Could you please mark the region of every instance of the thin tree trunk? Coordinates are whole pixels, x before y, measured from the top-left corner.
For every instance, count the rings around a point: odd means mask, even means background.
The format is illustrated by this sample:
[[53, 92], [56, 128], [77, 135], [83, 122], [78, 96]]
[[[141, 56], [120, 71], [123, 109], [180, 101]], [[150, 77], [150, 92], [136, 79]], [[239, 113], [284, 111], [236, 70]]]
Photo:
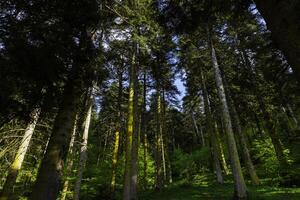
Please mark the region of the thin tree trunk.
[[175, 133], [175, 127], [174, 129], [175, 125], [173, 125], [172, 130], [172, 147], [174, 152], [176, 149], [175, 135], [174, 131]]
[[224, 88], [216, 55], [212, 40], [210, 37], [210, 33], [208, 33], [209, 35], [209, 39], [208, 39], [210, 47], [212, 64], [214, 72], [215, 80], [217, 86], [217, 90], [219, 98], [221, 103], [222, 113], [222, 118], [224, 121], [224, 127], [227, 135], [228, 143], [228, 148], [231, 160], [231, 166], [233, 174], [234, 180], [235, 198], [239, 199], [243, 199], [247, 198], [247, 190], [246, 186], [242, 172], [235, 140], [233, 131], [227, 102]]
[[111, 122], [110, 123], [109, 129], [110, 130], [106, 131], [105, 135], [104, 140], [103, 150], [102, 159], [105, 159], [105, 154], [106, 156], [105, 152], [107, 147], [108, 138], [111, 134], [112, 133], [112, 129]]
[[119, 76], [119, 80], [118, 102], [118, 117], [116, 127], [115, 138], [113, 154], [112, 159], [112, 168], [111, 187], [111, 196], [113, 197], [115, 192], [116, 178], [116, 173], [118, 158], [119, 151], [120, 137], [122, 118], [121, 110], [122, 100], [123, 87], [122, 80], [123, 79], [121, 70], [118, 72]]
[[163, 177], [162, 160], [162, 145], [161, 147], [162, 141], [161, 142], [162, 137], [162, 133], [161, 116], [161, 96], [159, 87], [158, 86], [157, 93], [157, 110], [156, 117], [157, 122], [156, 141], [156, 181], [156, 188], [159, 190], [161, 190], [163, 186]]
[[146, 121], [145, 117], [146, 113], [146, 104], [147, 86], [147, 82], [146, 84], [147, 79], [145, 78], [147, 78], [146, 69], [143, 76], [143, 101], [142, 106], [141, 123], [141, 130], [143, 134], [143, 155], [144, 153], [143, 161], [144, 167], [143, 176], [143, 184], [145, 190], [147, 187], [147, 140], [146, 125]]
[[163, 141], [164, 156], [163, 160], [165, 160], [165, 165], [164, 163], [165, 171], [165, 182], [171, 184], [173, 181], [172, 175], [172, 171], [171, 164], [169, 156], [169, 143], [170, 138], [169, 137], [169, 133], [167, 132], [166, 121], [166, 110], [165, 95], [163, 95], [163, 103], [164, 101], [163, 108], [163, 128], [165, 135], [164, 133], [165, 139]]
[[213, 120], [211, 112], [210, 104], [207, 90], [206, 85], [206, 81], [204, 76], [203, 73], [202, 67], [200, 67], [200, 72], [202, 84], [202, 89], [204, 102], [204, 106], [206, 118], [207, 127], [208, 131], [210, 137], [209, 138], [211, 142], [211, 148], [213, 159], [213, 165], [216, 172], [217, 179], [218, 183], [223, 184], [223, 178], [220, 163], [219, 152], [218, 152], [216, 136], [215, 130], [213, 128]]
[[224, 83], [226, 86], [225, 92], [227, 93], [228, 100], [229, 106], [230, 104], [231, 115], [234, 122], [235, 131], [237, 132], [237, 135], [240, 141], [243, 154], [243, 156], [246, 166], [248, 172], [252, 181], [253, 185], [259, 185], [260, 183], [260, 181], [256, 173], [250, 154], [247, 143], [247, 140], [243, 132], [242, 133], [242, 129], [239, 116], [236, 110], [235, 104], [233, 99], [232, 99], [230, 90], [228, 87], [228, 85], [225, 74], [223, 74], [224, 82]]
[[45, 155], [42, 161], [41, 166], [39, 170], [36, 182], [32, 193], [31, 200], [56, 200], [59, 194], [64, 163], [67, 155], [72, 134], [76, 116], [78, 106], [80, 102], [82, 91], [82, 85], [79, 74], [78, 70], [75, 69], [71, 76], [69, 81], [66, 86], [64, 93], [64, 97], [60, 108], [55, 120], [54, 125], [48, 147]]
[[90, 92], [91, 92], [90, 97], [87, 101], [88, 109], [85, 120], [84, 124], [84, 128], [81, 145], [80, 152], [80, 157], [77, 175], [76, 180], [74, 187], [74, 189], [73, 200], [79, 200], [82, 177], [86, 162], [87, 158], [87, 154], [88, 138], [90, 125], [92, 112], [92, 101], [93, 103], [92, 94], [92, 88]]
[[224, 150], [224, 146], [220, 136], [218, 125], [216, 121], [216, 119], [214, 124], [215, 126], [215, 132], [217, 143], [217, 147], [219, 155], [220, 162], [225, 174], [228, 175], [229, 173], [229, 171], [225, 156]]
[[292, 119], [297, 130], [300, 130], [300, 126], [299, 121], [295, 115], [293, 110], [291, 106], [288, 102], [287, 99], [285, 103], [287, 110], [288, 116]]
[[236, 130], [240, 140], [243, 153], [244, 159], [248, 173], [249, 173], [253, 185], [259, 185], [260, 183], [260, 181], [256, 173], [250, 154], [247, 143], [247, 140], [242, 130], [239, 117], [237, 112], [233, 101], [229, 93], [230, 105], [231, 103], [232, 116], [235, 123]]
[[196, 133], [197, 137], [199, 134], [200, 131], [200, 133], [202, 146], [205, 146], [205, 141], [204, 136], [202, 130], [199, 131], [199, 130], [195, 117], [193, 111], [191, 111], [191, 115], [192, 117], [193, 123]]
[[166, 167], [166, 163], [165, 154], [166, 154], [165, 150], [165, 146], [163, 136], [161, 136], [161, 148], [162, 162], [163, 174], [163, 178], [164, 182], [166, 181], [167, 177]]
[[15, 156], [14, 160], [9, 169], [8, 175], [4, 184], [2, 192], [0, 196], [0, 200], [7, 200], [12, 198], [13, 197], [13, 193], [14, 185], [16, 181], [18, 175], [23, 163], [26, 154], [36, 125], [40, 114], [40, 108], [35, 108], [30, 115], [31, 116], [31, 120], [27, 126], [25, 130], [25, 132], [18, 150]]
[[163, 173], [164, 183], [167, 183], [167, 159], [165, 158], [168, 158], [167, 153], [168, 155], [167, 146], [167, 137], [166, 120], [166, 109], [165, 94], [165, 90], [163, 87], [162, 92], [162, 104], [161, 102], [162, 110], [161, 117], [162, 125], [161, 123], [162, 129], [161, 139], [162, 155], [162, 159]]

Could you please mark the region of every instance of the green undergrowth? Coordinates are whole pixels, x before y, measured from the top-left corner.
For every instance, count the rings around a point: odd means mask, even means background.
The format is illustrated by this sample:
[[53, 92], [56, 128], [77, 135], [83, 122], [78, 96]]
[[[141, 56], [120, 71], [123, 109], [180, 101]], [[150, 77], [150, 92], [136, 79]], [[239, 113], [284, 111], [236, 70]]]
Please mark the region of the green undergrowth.
[[[192, 182], [187, 182], [183, 180], [176, 182], [160, 191], [147, 191], [140, 194], [141, 200], [197, 200], [201, 199], [206, 200], [227, 200], [232, 199], [233, 193], [233, 182], [226, 182], [222, 185], [209, 181], [210, 177], [201, 177]], [[257, 186], [252, 186], [248, 183], [249, 199], [252, 200], [300, 200], [300, 188], [292, 188], [272, 187], [263, 185]]]

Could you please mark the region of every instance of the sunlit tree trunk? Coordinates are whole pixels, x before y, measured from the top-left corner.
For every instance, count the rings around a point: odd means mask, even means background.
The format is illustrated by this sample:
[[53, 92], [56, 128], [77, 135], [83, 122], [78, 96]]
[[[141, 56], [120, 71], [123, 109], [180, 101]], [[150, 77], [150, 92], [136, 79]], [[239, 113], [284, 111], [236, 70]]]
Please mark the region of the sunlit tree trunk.
[[161, 147], [162, 141], [162, 134], [161, 115], [161, 96], [159, 87], [158, 86], [157, 93], [157, 102], [156, 121], [157, 125], [156, 136], [156, 188], [159, 190], [161, 190], [163, 186], [163, 176], [162, 157], [162, 145]]
[[83, 172], [84, 170], [87, 158], [88, 137], [89, 133], [90, 124], [91, 120], [92, 110], [93, 101], [92, 96], [92, 89], [90, 89], [90, 96], [87, 103], [88, 110], [87, 111], [84, 123], [84, 130], [83, 132], [81, 145], [80, 152], [80, 157], [78, 169], [77, 173], [76, 180], [74, 187], [74, 191], [73, 200], [79, 200], [80, 190]]
[[204, 76], [202, 67], [200, 67], [201, 78], [202, 84], [202, 91], [204, 102], [204, 106], [206, 118], [207, 127], [211, 143], [212, 152], [213, 160], [213, 165], [216, 172], [217, 179], [218, 183], [223, 184], [224, 180], [223, 179], [220, 162], [219, 154], [217, 144], [218, 141], [215, 139], [217, 139], [214, 128], [213, 127], [213, 118], [211, 112], [210, 104], [207, 90], [206, 85], [206, 81]]
[[[134, 59], [132, 64], [134, 67], [134, 103], [133, 107], [134, 121], [134, 125], [132, 141], [131, 164], [131, 180], [130, 185], [131, 183], [130, 190], [130, 200], [134, 200], [138, 199], [137, 195], [138, 183], [138, 159], [139, 139], [139, 124], [140, 120], [139, 118], [138, 91], [139, 87], [138, 76], [138, 70], [137, 66], [138, 62]], [[138, 44], [136, 48], [137, 54], [138, 52]]]
[[[131, 65], [130, 67], [129, 76], [129, 94], [128, 101], [127, 122], [127, 127], [125, 153], [125, 160], [124, 181], [123, 200], [131, 200], [131, 188], [130, 190], [131, 184], [131, 163], [132, 147], [132, 143], [134, 124], [134, 96], [135, 90], [134, 92], [135, 86], [134, 88], [135, 78], [135, 65]], [[133, 60], [135, 59], [135, 55], [133, 55]]]
[[35, 127], [37, 123], [40, 113], [40, 108], [35, 108], [30, 115], [31, 116], [31, 120], [27, 126], [25, 130], [25, 132], [18, 150], [15, 156], [14, 160], [9, 169], [8, 175], [7, 177], [0, 196], [0, 200], [7, 200], [12, 198], [13, 196], [13, 189], [18, 175], [23, 163], [26, 154], [32, 137], [34, 132]]
[[235, 198], [239, 199], [243, 199], [247, 198], [247, 190], [246, 186], [242, 172], [235, 140], [233, 131], [227, 102], [225, 92], [217, 59], [213, 43], [211, 37], [208, 38], [208, 39], [210, 47], [212, 64], [214, 72], [215, 80], [217, 86], [217, 90], [219, 98], [221, 103], [222, 113], [222, 119], [224, 122], [224, 126], [227, 136], [228, 144], [228, 148], [230, 156], [231, 162], [231, 166], [233, 174], [234, 180]]
[[234, 104], [233, 100], [230, 95], [231, 94], [228, 94], [231, 106], [232, 115], [233, 121], [234, 121], [237, 133], [240, 140], [241, 145], [243, 153], [243, 155], [247, 170], [250, 176], [253, 185], [259, 185], [260, 183], [260, 181], [256, 173], [250, 154], [247, 143], [247, 140], [242, 130], [239, 117]]
[[120, 138], [122, 118], [121, 110], [122, 98], [123, 85], [122, 80], [123, 79], [121, 69], [118, 73], [119, 77], [118, 84], [119, 84], [118, 93], [118, 118], [116, 123], [115, 138], [113, 153], [112, 160], [112, 168], [111, 187], [111, 194], [112, 198], [114, 196], [116, 181], [116, 172], [118, 159], [119, 149]]
[[228, 165], [227, 164], [225, 155], [224, 150], [224, 146], [220, 136], [218, 125], [216, 121], [216, 119], [214, 124], [215, 126], [215, 133], [217, 144], [217, 148], [218, 152], [221, 165], [221, 166], [223, 169], [225, 174], [228, 175], [229, 173]]
[[161, 139], [162, 157], [162, 161], [163, 173], [164, 183], [167, 183], [167, 160], [168, 156], [167, 145], [167, 137], [166, 120], [166, 109], [165, 94], [165, 90], [163, 87], [162, 92], [162, 100], [161, 105], [162, 109], [161, 116], [161, 124], [162, 128]]
[[239, 139], [241, 145], [243, 158], [248, 172], [252, 181], [253, 185], [259, 185], [260, 181], [256, 173], [250, 154], [248, 147], [247, 141], [246, 137], [242, 131], [242, 129], [240, 119], [236, 109], [235, 103], [231, 95], [231, 92], [229, 88], [228, 89], [228, 85], [225, 74], [223, 74], [224, 83], [226, 86], [225, 92], [227, 93], [228, 101], [228, 102], [230, 106], [231, 116], [234, 123], [235, 130]]
[[71, 176], [72, 172], [73, 165], [74, 159], [73, 157], [74, 145], [76, 135], [77, 125], [77, 115], [75, 121], [73, 132], [70, 143], [68, 156], [67, 163], [66, 174], [65, 172], [66, 180], [64, 181], [63, 188], [63, 189], [61, 193], [61, 197], [60, 200], [65, 200], [68, 192], [69, 186], [69, 176]]
[[165, 183], [167, 178], [166, 163], [165, 155], [166, 155], [164, 140], [163, 136], [161, 136], [161, 149], [162, 153], [161, 151], [162, 158], [162, 162], [163, 176], [164, 183]]
[[164, 178], [165, 183], [171, 183], [173, 182], [172, 177], [172, 170], [170, 161], [169, 156], [169, 145], [168, 147], [169, 141], [169, 135], [166, 124], [166, 108], [165, 91], [163, 88], [163, 101], [162, 105], [163, 109], [162, 117], [163, 127], [163, 131], [164, 135], [162, 135], [162, 144], [163, 154]]
[[43, 159], [40, 167], [35, 185], [32, 193], [31, 200], [56, 200], [58, 196], [60, 188], [62, 175], [63, 175], [63, 168], [65, 160], [67, 155], [75, 121], [78, 106], [80, 105], [80, 101], [82, 92], [82, 83], [80, 79], [79, 73], [75, 68], [65, 88], [61, 106], [56, 117], [52, 131], [51, 137], [47, 148], [46, 153]]

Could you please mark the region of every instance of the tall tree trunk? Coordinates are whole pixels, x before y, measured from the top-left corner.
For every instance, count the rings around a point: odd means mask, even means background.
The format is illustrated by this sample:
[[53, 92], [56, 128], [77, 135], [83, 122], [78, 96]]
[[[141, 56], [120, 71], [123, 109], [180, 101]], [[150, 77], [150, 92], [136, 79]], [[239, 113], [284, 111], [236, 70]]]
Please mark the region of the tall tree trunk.
[[[222, 157], [222, 153], [220, 147], [221, 146], [220, 141], [217, 134], [218, 130], [217, 129], [218, 127], [216, 126], [217, 124], [215, 121], [215, 128], [212, 132], [214, 133], [212, 134], [211, 135], [211, 139], [210, 137], [213, 153], [214, 167], [216, 172], [217, 178], [217, 182], [221, 184], [225, 183], [224, 182], [224, 178], [223, 180], [221, 165]], [[228, 171], [226, 163], [225, 166], [223, 163], [223, 167], [226, 175], [228, 172], [227, 173], [227, 169]]]
[[229, 90], [228, 85], [225, 74], [223, 74], [224, 83], [226, 88], [225, 89], [226, 94], [227, 92], [228, 101], [230, 108], [232, 118], [234, 122], [235, 131], [237, 132], [237, 135], [240, 141], [241, 146], [243, 154], [243, 158], [246, 165], [247, 170], [250, 176], [253, 185], [259, 185], [260, 181], [256, 173], [250, 154], [247, 143], [247, 141], [246, 137], [242, 131], [242, 129], [239, 116], [236, 109], [234, 100], [232, 99], [230, 88]]
[[165, 148], [164, 139], [162, 135], [161, 138], [161, 149], [162, 161], [163, 177], [164, 183], [165, 183], [167, 179], [166, 164], [165, 153], [166, 155]]
[[83, 172], [84, 170], [87, 158], [87, 154], [88, 138], [90, 125], [92, 112], [93, 99], [92, 98], [92, 87], [89, 95], [90, 95], [89, 99], [87, 101], [88, 109], [86, 115], [84, 124], [84, 128], [81, 145], [80, 152], [80, 158], [79, 163], [76, 180], [74, 187], [74, 189], [73, 200], [79, 200], [80, 190]]
[[116, 123], [115, 138], [113, 154], [112, 159], [112, 169], [111, 186], [110, 191], [111, 189], [111, 196], [113, 197], [115, 192], [116, 178], [116, 173], [118, 158], [119, 151], [120, 137], [121, 127], [122, 119], [122, 115], [121, 111], [123, 87], [122, 79], [123, 79], [121, 70], [120, 69], [118, 73], [119, 77], [118, 84], [119, 84], [118, 89], [118, 118]]
[[224, 150], [224, 146], [222, 140], [221, 141], [218, 125], [216, 121], [216, 119], [214, 124], [215, 126], [215, 133], [217, 144], [217, 148], [221, 165], [223, 169], [225, 174], [228, 175], [229, 173], [229, 171], [225, 156]]
[[199, 130], [195, 117], [193, 111], [191, 111], [191, 115], [193, 122], [193, 123], [196, 133], [197, 137], [199, 134], [200, 131], [200, 133], [202, 146], [205, 146], [205, 141], [204, 136], [202, 130], [199, 131]]
[[146, 124], [146, 118], [145, 120], [146, 112], [146, 107], [147, 99], [146, 101], [147, 89], [147, 78], [146, 69], [143, 76], [143, 101], [142, 105], [141, 122], [141, 130], [143, 134], [143, 162], [144, 166], [143, 173], [143, 184], [145, 190], [147, 187], [147, 141]]
[[161, 115], [161, 96], [159, 87], [158, 86], [157, 93], [157, 109], [156, 118], [157, 124], [156, 137], [156, 188], [159, 190], [161, 190], [163, 186], [163, 178], [162, 159], [162, 145], [161, 147], [162, 141], [162, 134]]
[[281, 49], [286, 58], [291, 66], [295, 72], [298, 80], [300, 80], [300, 28], [299, 24], [300, 12], [300, 1], [298, 0], [281, 1], [275, 0], [253, 0], [256, 4], [258, 9], [264, 18], [266, 22], [268, 29], [272, 32], [272, 36], [279, 49]]
[[67, 161], [67, 166], [65, 176], [66, 176], [66, 180], [65, 180], [63, 185], [63, 189], [61, 193], [61, 197], [60, 200], [65, 200], [68, 192], [69, 184], [69, 176], [71, 176], [72, 172], [73, 165], [74, 161], [73, 154], [74, 147], [74, 143], [76, 135], [77, 125], [77, 117], [76, 115], [74, 127], [73, 130], [73, 132], [70, 143], [69, 147], [69, 151]]
[[74, 70], [68, 82], [64, 91], [64, 97], [61, 105], [55, 120], [54, 125], [48, 147], [47, 148], [46, 153], [43, 159], [40, 167], [35, 185], [32, 193], [31, 200], [56, 200], [58, 196], [60, 188], [61, 180], [63, 173], [63, 168], [65, 160], [67, 155], [72, 134], [76, 116], [78, 105], [79, 107], [82, 91], [82, 85], [79, 74], [78, 70]]
[[31, 120], [27, 126], [25, 130], [25, 132], [18, 150], [15, 156], [14, 160], [9, 169], [8, 175], [4, 184], [2, 192], [0, 196], [0, 200], [7, 200], [12, 198], [13, 196], [13, 189], [18, 175], [23, 163], [26, 154], [36, 125], [40, 114], [40, 108], [35, 108], [30, 115], [31, 116]]
[[[138, 159], [139, 139], [139, 120], [140, 122], [139, 115], [138, 94], [139, 85], [138, 78], [138, 72], [137, 63], [134, 58], [132, 65], [134, 66], [134, 103], [133, 107], [134, 121], [134, 125], [132, 142], [131, 163], [131, 180], [130, 185], [131, 183], [130, 190], [130, 200], [136, 200], [138, 199], [137, 195], [138, 179]], [[138, 45], [136, 45], [136, 49], [138, 53]]]
[[162, 144], [163, 152], [164, 158], [163, 156], [164, 169], [165, 183], [169, 183], [169, 184], [173, 182], [172, 175], [172, 171], [171, 164], [169, 156], [169, 141], [170, 139], [166, 124], [166, 105], [165, 94], [165, 90], [163, 90], [163, 114], [162, 118], [163, 124], [163, 131], [164, 135], [161, 137], [164, 138]]
[[231, 108], [233, 120], [235, 123], [236, 130], [239, 137], [243, 153], [243, 155], [247, 170], [250, 176], [253, 185], [259, 185], [260, 183], [260, 181], [256, 173], [250, 154], [247, 143], [247, 140], [242, 130], [239, 117], [235, 107], [234, 102], [230, 95], [231, 94], [228, 94], [231, 106]]
[[161, 123], [162, 129], [161, 139], [162, 155], [162, 159], [163, 173], [164, 183], [167, 183], [167, 162], [168, 154], [167, 147], [168, 141], [167, 143], [168, 137], [167, 138], [166, 120], [166, 109], [165, 94], [165, 90], [163, 87], [162, 92], [162, 104], [161, 102], [162, 110], [161, 117], [162, 125]]
[[224, 127], [227, 135], [228, 143], [228, 147], [229, 153], [231, 160], [231, 166], [233, 174], [234, 180], [235, 198], [239, 199], [243, 199], [247, 198], [247, 190], [246, 186], [242, 172], [235, 140], [233, 131], [227, 102], [225, 92], [217, 59], [213, 43], [209, 33], [209, 37], [208, 39], [210, 47], [212, 64], [214, 72], [215, 80], [217, 86], [217, 90], [219, 98], [221, 103], [222, 113], [222, 118], [224, 121]]
[[206, 81], [204, 76], [202, 67], [200, 67], [200, 73], [202, 84], [202, 89], [204, 102], [204, 106], [206, 118], [207, 127], [208, 131], [210, 137], [209, 138], [211, 142], [212, 153], [213, 159], [213, 165], [216, 172], [217, 179], [218, 183], [223, 184], [224, 180], [223, 179], [220, 162], [220, 159], [217, 144], [218, 141], [216, 140], [217, 138], [215, 133], [216, 133], [213, 127], [213, 120], [210, 105], [208, 94], [206, 86]]
[[[130, 67], [129, 78], [129, 91], [128, 104], [127, 123], [126, 144], [125, 149], [125, 160], [124, 181], [123, 200], [131, 200], [131, 188], [130, 190], [131, 184], [131, 165], [132, 145], [133, 134], [134, 124], [134, 97], [135, 89], [134, 85], [135, 81], [135, 65], [131, 65]], [[135, 55], [133, 55], [133, 60], [135, 59]]]

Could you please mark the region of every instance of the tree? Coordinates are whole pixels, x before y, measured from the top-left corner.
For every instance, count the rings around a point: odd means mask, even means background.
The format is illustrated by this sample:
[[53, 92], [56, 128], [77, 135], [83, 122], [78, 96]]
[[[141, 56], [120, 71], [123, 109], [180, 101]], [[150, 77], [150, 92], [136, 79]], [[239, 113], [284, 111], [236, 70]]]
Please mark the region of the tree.
[[297, 77], [299, 80], [300, 74], [299, 69], [300, 61], [298, 56], [300, 52], [300, 40], [299, 36], [300, 32], [300, 28], [295, 24], [299, 24], [298, 20], [299, 16], [299, 12], [298, 11], [300, 7], [300, 3], [296, 0], [287, 2], [281, 1], [282, 2], [277, 2], [273, 0], [261, 1], [263, 0], [254, 0], [258, 8], [265, 20], [269, 29], [271, 30], [273, 38], [279, 49], [281, 49], [286, 57], [287, 60], [294, 70]]
[[[217, 60], [213, 43], [211, 38], [210, 36], [208, 40], [210, 47], [211, 55], [213, 70], [214, 68], [214, 74], [217, 87], [218, 95], [221, 102], [222, 110], [222, 118], [224, 121], [224, 127], [227, 135], [229, 152], [230, 153], [231, 165], [233, 172], [234, 179], [235, 183], [235, 194], [236, 198], [241, 199], [247, 198], [247, 190], [243, 175], [241, 168], [235, 140], [233, 132], [229, 110], [226, 98], [225, 92], [221, 75]], [[209, 29], [208, 28], [208, 32], [209, 36], [211, 34]]]
[[32, 111], [31, 116], [31, 120], [28, 124], [25, 130], [25, 132], [18, 150], [16, 154], [13, 162], [10, 167], [9, 172], [2, 190], [0, 198], [1, 200], [5, 200], [9, 199], [13, 197], [13, 188], [20, 170], [21, 170], [22, 164], [24, 160], [26, 154], [29, 147], [30, 142], [34, 132], [35, 127], [39, 118], [40, 112], [40, 108], [37, 108]]
[[89, 96], [86, 102], [88, 110], [87, 108], [87, 110], [85, 119], [83, 127], [82, 141], [81, 143], [80, 154], [80, 158], [79, 163], [77, 176], [76, 181], [74, 188], [74, 192], [73, 199], [77, 200], [79, 199], [80, 189], [82, 178], [83, 171], [86, 163], [87, 158], [87, 154], [88, 138], [90, 125], [92, 112], [93, 99], [92, 88], [91, 89], [90, 87], [88, 96]]

